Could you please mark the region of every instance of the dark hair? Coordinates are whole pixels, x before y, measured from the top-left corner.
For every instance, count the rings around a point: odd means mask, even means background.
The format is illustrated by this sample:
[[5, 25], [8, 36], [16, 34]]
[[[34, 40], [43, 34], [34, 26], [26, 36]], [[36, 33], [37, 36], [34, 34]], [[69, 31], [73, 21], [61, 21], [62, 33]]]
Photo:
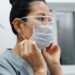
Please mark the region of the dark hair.
[[31, 10], [30, 7], [31, 7], [30, 4], [31, 2], [38, 1], [42, 1], [46, 3], [45, 0], [10, 0], [10, 2], [12, 6], [10, 14], [10, 21], [12, 29], [15, 34], [17, 34], [17, 31], [15, 30], [13, 25], [12, 24], [13, 20], [16, 18], [21, 18], [28, 15], [29, 14]]

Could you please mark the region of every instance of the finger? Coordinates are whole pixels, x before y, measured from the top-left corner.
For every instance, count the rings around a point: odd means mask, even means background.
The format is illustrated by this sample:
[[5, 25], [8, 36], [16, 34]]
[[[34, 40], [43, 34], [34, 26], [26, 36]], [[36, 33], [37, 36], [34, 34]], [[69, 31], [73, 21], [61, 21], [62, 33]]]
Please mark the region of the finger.
[[24, 42], [23, 40], [20, 44], [19, 42], [20, 54], [21, 54], [24, 48]]
[[47, 57], [49, 55], [45, 48], [42, 50], [41, 49], [42, 54]]
[[47, 52], [50, 52], [52, 45], [53, 47], [53, 43], [52, 41], [48, 47], [46, 47]]
[[46, 61], [48, 61], [49, 57], [50, 59], [50, 54], [45, 50], [47, 49], [43, 49], [42, 51], [41, 49], [42, 54]]
[[51, 42], [48, 47], [45, 48], [49, 49], [52, 45], [54, 43]]
[[23, 55], [29, 55], [28, 50], [28, 40], [26, 40], [28, 39], [24, 40], [23, 49], [21, 53]]
[[41, 52], [44, 56], [46, 53], [46, 49], [45, 48], [41, 50]]
[[32, 49], [31, 44], [32, 46], [32, 41], [30, 40], [28, 40], [28, 50], [30, 55], [32, 53]]
[[29, 41], [26, 39], [24, 43], [24, 54], [28, 54], [29, 50], [28, 43]]
[[60, 48], [57, 43], [53, 43], [53, 44], [50, 49], [50, 53], [59, 52], [60, 52]]
[[23, 44], [25, 40], [24, 40], [19, 43], [21, 46]]
[[49, 48], [52, 49], [57, 47], [57, 44], [54, 42], [53, 42], [51, 47]]
[[41, 52], [41, 51], [38, 47], [35, 41], [32, 41], [32, 50], [35, 52]]

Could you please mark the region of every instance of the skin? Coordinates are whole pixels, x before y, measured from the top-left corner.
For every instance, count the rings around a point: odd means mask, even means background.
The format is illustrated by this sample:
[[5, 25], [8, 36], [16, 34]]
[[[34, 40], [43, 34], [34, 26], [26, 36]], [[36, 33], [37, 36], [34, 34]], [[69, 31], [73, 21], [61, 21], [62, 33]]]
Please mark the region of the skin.
[[[15, 52], [23, 58], [23, 59], [28, 61], [28, 62], [31, 66], [33, 70], [34, 74], [35, 75], [47, 75], [47, 65], [48, 65], [50, 70], [52, 74], [53, 75], [63, 75], [63, 73], [60, 63], [60, 56], [61, 52], [60, 48], [57, 43], [54, 42], [50, 43], [50, 45], [46, 48], [42, 50], [39, 49], [36, 44], [36, 41], [31, 40], [30, 37], [32, 36], [33, 32], [32, 33], [33, 25], [43, 24], [41, 23], [45, 24], [49, 23], [48, 22], [47, 18], [45, 21], [41, 21], [33, 18], [28, 18], [27, 22], [22, 22], [19, 18], [15, 18], [13, 22], [12, 23], [15, 29], [18, 33], [19, 35], [17, 36], [17, 40], [16, 45], [13, 49], [14, 53]], [[48, 7], [44, 2], [40, 1], [34, 1], [36, 2], [32, 2], [31, 5], [31, 12], [27, 15], [30, 16], [50, 16], [53, 14], [49, 12], [49, 8]], [[39, 7], [38, 5], [39, 3]], [[38, 63], [37, 61], [38, 59]]]

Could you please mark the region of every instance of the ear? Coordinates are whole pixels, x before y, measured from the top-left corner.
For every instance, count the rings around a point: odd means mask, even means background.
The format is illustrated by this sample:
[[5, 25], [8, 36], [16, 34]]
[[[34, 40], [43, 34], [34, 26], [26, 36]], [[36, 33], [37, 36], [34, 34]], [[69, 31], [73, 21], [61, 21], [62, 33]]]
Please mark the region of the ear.
[[18, 30], [21, 30], [20, 26], [21, 22], [19, 18], [15, 18], [13, 22], [12, 23], [14, 27], [14, 28], [18, 33]]

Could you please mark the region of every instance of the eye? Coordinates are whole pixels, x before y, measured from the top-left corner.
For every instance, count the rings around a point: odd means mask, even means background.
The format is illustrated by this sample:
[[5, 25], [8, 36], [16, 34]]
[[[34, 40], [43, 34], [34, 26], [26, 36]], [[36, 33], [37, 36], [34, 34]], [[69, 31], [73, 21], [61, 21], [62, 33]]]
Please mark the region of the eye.
[[37, 17], [36, 19], [40, 21], [45, 21], [45, 17]]

